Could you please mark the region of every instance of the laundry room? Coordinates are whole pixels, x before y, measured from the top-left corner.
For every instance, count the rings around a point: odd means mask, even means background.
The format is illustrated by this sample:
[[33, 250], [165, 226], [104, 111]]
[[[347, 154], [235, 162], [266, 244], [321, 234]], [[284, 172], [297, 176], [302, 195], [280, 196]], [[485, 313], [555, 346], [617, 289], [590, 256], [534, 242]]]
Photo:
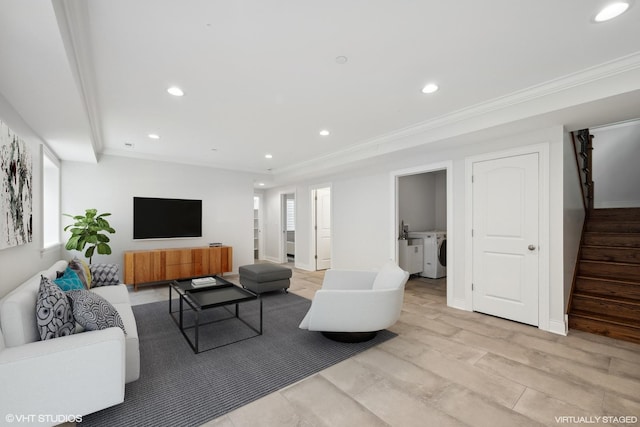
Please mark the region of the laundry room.
[[441, 279], [446, 277], [446, 252], [447, 210], [447, 170], [434, 171], [398, 177], [398, 217], [399, 221], [398, 238], [398, 251], [400, 267], [417, 277], [428, 279]]

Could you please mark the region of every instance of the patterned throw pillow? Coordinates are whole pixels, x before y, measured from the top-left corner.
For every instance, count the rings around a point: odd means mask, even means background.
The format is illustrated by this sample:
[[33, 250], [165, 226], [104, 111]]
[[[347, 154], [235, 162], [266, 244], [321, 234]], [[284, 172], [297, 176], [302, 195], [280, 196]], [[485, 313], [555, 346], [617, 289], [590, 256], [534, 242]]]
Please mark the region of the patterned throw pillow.
[[84, 285], [75, 272], [69, 267], [67, 267], [61, 276], [52, 281], [63, 291], [77, 290], [81, 289], [85, 289]]
[[36, 307], [36, 317], [39, 333], [42, 340], [45, 340], [73, 334], [75, 331], [75, 324], [70, 303], [65, 294], [60, 288], [49, 279], [45, 277], [41, 277], [41, 282], [37, 298]]
[[105, 299], [99, 295], [85, 289], [69, 291], [66, 294], [70, 301], [76, 322], [85, 328], [85, 330], [99, 330], [111, 327], [119, 327], [126, 333], [122, 319], [115, 307]]
[[72, 269], [76, 273], [83, 284], [85, 289], [90, 289], [92, 281], [90, 270], [87, 264], [76, 257], [75, 257], [68, 263], [68, 267]]
[[120, 282], [118, 275], [119, 270], [117, 264], [91, 264], [90, 267], [92, 279], [92, 287], [108, 286], [113, 285], [118, 285]]

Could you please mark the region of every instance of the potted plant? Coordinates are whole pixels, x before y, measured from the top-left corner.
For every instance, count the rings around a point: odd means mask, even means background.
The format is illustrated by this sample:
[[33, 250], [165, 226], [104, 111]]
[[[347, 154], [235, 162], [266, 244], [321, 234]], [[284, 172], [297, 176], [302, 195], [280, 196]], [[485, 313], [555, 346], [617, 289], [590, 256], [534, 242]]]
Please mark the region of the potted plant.
[[98, 254], [111, 254], [112, 252], [108, 243], [111, 239], [104, 233], [115, 233], [115, 231], [104, 217], [112, 215], [109, 213], [98, 214], [96, 209], [86, 209], [85, 215], [74, 215], [63, 214], [75, 220], [74, 224], [68, 225], [64, 227], [64, 231], [70, 230], [71, 236], [65, 246], [66, 250], [72, 250], [83, 251], [85, 246], [89, 245], [84, 254], [91, 264], [93, 255], [96, 250]]

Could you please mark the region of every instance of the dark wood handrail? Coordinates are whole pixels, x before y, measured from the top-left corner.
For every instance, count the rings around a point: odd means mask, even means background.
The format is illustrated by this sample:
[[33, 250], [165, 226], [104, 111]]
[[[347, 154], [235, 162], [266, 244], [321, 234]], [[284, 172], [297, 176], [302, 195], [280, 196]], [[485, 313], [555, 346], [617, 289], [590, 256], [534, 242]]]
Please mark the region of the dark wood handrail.
[[[581, 187], [583, 206], [587, 215], [593, 209], [594, 203], [594, 183], [592, 177], [593, 172], [592, 165], [593, 167], [592, 156], [593, 146], [592, 142], [593, 138], [588, 129], [585, 129], [577, 131], [571, 132], [575, 158]], [[578, 151], [578, 142], [581, 148]], [[582, 166], [579, 164], [582, 159]]]

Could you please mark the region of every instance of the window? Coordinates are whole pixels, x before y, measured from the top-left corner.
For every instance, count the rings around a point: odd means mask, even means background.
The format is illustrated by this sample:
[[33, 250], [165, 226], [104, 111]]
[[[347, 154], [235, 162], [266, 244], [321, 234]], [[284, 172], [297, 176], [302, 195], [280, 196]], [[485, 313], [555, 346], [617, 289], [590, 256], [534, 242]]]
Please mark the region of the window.
[[286, 231], [295, 231], [295, 199], [288, 198], [286, 201]]
[[60, 167], [58, 159], [43, 145], [42, 148], [42, 182], [43, 194], [42, 199], [43, 211], [43, 250], [60, 244]]

